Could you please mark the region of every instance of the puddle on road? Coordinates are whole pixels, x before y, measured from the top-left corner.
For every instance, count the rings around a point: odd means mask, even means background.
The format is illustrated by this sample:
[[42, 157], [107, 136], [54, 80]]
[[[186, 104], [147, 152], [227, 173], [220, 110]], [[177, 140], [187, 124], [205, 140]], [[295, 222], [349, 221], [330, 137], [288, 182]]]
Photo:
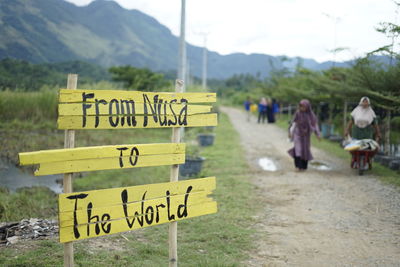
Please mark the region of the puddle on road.
[[268, 171], [277, 171], [278, 168], [277, 167], [273, 160], [272, 160], [269, 158], [261, 158], [258, 160], [258, 164], [262, 167], [263, 170]]
[[320, 161], [314, 161], [314, 160], [309, 162], [309, 166], [314, 169], [324, 171], [328, 171], [332, 170], [332, 167], [327, 163]]
[[58, 179], [62, 179], [62, 175], [51, 175], [36, 177], [24, 172], [16, 167], [16, 166], [1, 158], [0, 159], [0, 185], [8, 188], [11, 192], [15, 192], [19, 188], [27, 187], [42, 186], [47, 187], [56, 193], [63, 193], [62, 185], [56, 182]]

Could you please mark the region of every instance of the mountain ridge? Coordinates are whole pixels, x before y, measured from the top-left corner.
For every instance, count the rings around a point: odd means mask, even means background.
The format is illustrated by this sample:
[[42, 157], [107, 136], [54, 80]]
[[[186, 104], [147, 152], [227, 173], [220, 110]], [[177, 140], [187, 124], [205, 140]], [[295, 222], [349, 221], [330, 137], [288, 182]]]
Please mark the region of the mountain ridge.
[[[171, 31], [154, 18], [134, 9], [130, 10], [125, 9], [114, 1], [98, 0], [92, 2], [88, 5], [80, 7], [63, 0], [2, 0], [0, 4], [0, 36], [5, 37], [0, 39], [0, 59], [8, 57], [25, 60], [35, 63], [81, 60], [107, 67], [115, 65], [131, 65], [137, 67], [146, 67], [156, 71], [167, 71], [176, 69], [178, 64], [178, 37], [173, 35]], [[304, 67], [316, 70], [328, 69], [332, 64], [328, 62], [319, 63], [312, 59], [304, 59], [299, 57], [291, 58], [257, 53], [251, 54], [237, 53], [224, 55], [208, 50], [208, 78], [224, 79], [237, 74], [249, 74], [267, 77], [272, 70], [285, 68], [292, 69], [301, 62]], [[187, 43], [187, 54], [191, 75], [201, 77], [203, 48]], [[336, 66], [346, 66], [350, 63], [336, 63]]]

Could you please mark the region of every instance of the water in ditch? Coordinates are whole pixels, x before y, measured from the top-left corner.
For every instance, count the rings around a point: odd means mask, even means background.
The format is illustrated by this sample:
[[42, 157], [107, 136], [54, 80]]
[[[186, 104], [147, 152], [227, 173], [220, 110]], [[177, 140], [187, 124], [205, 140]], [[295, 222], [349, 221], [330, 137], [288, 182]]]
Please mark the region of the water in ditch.
[[43, 187], [47, 187], [56, 193], [62, 193], [63, 189], [61, 184], [56, 181], [62, 179], [62, 175], [52, 175], [42, 176], [36, 177], [30, 174], [24, 172], [11, 163], [5, 159], [0, 158], [0, 185], [7, 188], [11, 192], [15, 192], [18, 188], [29, 187], [36, 187], [34, 186]]

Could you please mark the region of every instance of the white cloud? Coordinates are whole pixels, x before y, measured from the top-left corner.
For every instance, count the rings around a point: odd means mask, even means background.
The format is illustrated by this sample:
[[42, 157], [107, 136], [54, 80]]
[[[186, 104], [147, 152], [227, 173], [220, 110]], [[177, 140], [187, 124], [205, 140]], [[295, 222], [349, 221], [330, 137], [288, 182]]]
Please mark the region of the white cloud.
[[[350, 49], [336, 54], [336, 60], [346, 60], [363, 54], [389, 43], [389, 40], [375, 30], [379, 23], [387, 21], [395, 22], [395, 16], [396, 6], [392, 0], [339, 0], [333, 1], [311, 0], [248, 0], [244, 1], [236, 0], [204, 0], [200, 1], [186, 0], [187, 13], [186, 36], [189, 43], [199, 46], [203, 46], [203, 38], [198, 32], [209, 32], [207, 45], [208, 49], [224, 54], [236, 52], [251, 53], [260, 53], [276, 55], [298, 56], [315, 59], [320, 61], [333, 59], [333, 54], [329, 51], [335, 47], [346, 47]], [[179, 34], [181, 0], [116, 0], [122, 7], [130, 9], [137, 9], [155, 18], [170, 29], [175, 35]], [[91, 0], [67, 0], [80, 5], [88, 4]], [[340, 18], [335, 24], [335, 18]]]

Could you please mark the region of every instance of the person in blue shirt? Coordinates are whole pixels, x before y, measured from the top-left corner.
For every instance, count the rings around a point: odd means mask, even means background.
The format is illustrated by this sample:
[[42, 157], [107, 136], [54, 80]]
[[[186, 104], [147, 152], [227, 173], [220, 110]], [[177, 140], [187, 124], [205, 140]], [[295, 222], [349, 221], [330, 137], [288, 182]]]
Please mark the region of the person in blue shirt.
[[252, 102], [251, 101], [250, 97], [247, 97], [246, 101], [244, 103], [244, 107], [247, 114], [247, 121], [250, 121], [251, 110], [250, 110]]
[[275, 121], [277, 117], [277, 113], [278, 115], [280, 111], [279, 103], [274, 99], [272, 99], [272, 105], [273, 111], [274, 119]]
[[262, 97], [258, 105], [258, 113], [259, 111], [258, 119], [258, 123], [262, 122], [263, 124], [265, 121], [265, 119], [267, 115], [267, 101], [265, 97]]

